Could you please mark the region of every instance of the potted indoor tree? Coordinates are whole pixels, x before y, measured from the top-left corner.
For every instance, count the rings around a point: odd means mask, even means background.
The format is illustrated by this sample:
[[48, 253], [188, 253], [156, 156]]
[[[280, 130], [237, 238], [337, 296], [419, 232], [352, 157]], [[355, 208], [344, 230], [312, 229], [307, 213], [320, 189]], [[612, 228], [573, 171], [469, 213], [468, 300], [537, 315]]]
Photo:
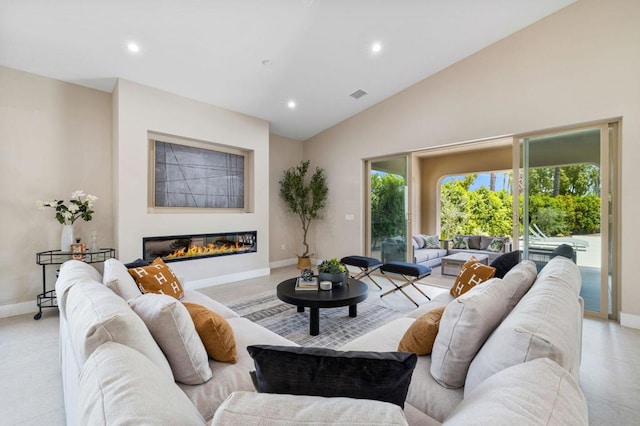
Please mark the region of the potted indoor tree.
[[283, 178], [279, 181], [280, 187], [280, 196], [286, 205], [289, 211], [297, 215], [301, 221], [303, 233], [303, 240], [304, 252], [298, 256], [298, 269], [305, 269], [311, 266], [310, 260], [309, 245], [307, 241], [307, 236], [310, 224], [314, 220], [321, 218], [321, 213], [326, 204], [328, 191], [325, 174], [322, 168], [316, 167], [315, 171], [307, 181], [306, 176], [311, 162], [307, 160], [301, 162], [298, 166], [290, 168], [283, 173]]

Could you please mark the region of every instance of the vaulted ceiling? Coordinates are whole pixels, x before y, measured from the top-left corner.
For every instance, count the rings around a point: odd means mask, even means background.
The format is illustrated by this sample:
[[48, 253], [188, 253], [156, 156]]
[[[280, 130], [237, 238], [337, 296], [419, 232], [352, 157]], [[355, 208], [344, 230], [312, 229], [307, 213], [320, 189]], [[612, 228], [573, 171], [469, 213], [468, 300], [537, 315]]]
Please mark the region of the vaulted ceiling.
[[[300, 140], [305, 140], [497, 41], [570, 4], [576, 0], [102, 0], [0, 0], [0, 65], [111, 92], [118, 77], [270, 121], [272, 133]], [[349, 95], [359, 90], [368, 93], [357, 99]]]

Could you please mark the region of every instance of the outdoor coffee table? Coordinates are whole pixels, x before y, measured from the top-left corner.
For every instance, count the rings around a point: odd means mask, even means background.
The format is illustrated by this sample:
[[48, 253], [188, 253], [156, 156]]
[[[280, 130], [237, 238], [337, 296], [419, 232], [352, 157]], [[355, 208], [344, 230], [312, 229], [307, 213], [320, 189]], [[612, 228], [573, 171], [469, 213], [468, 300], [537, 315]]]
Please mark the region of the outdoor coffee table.
[[441, 269], [441, 274], [451, 276], [457, 276], [465, 262], [467, 262], [471, 257], [475, 257], [479, 262], [488, 265], [488, 256], [483, 254], [479, 254], [463, 252], [459, 252], [442, 258]]
[[310, 335], [315, 336], [319, 334], [319, 309], [349, 306], [349, 317], [357, 317], [357, 304], [367, 298], [368, 292], [368, 287], [366, 283], [350, 278], [341, 286], [330, 290], [316, 290], [296, 291], [295, 288], [297, 278], [291, 278], [280, 283], [277, 287], [277, 297], [284, 302], [290, 304], [297, 306], [297, 312], [304, 312], [306, 306], [310, 309]]

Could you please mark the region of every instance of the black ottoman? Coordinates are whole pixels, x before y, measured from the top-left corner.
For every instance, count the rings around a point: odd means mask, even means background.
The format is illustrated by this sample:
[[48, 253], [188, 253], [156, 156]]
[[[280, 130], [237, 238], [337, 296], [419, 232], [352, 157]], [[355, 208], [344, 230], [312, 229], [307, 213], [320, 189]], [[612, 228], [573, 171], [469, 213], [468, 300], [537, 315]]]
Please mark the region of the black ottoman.
[[[387, 279], [395, 288], [392, 289], [381, 295], [381, 297], [399, 291], [418, 307], [420, 305], [408, 295], [402, 288], [406, 287], [410, 285], [429, 300], [432, 300], [422, 290], [415, 285], [416, 282], [425, 277], [431, 274], [431, 268], [421, 265], [407, 262], [393, 261], [384, 264], [380, 266], [380, 270]], [[391, 278], [388, 274], [400, 275], [404, 282], [398, 283]]]
[[377, 270], [382, 266], [382, 262], [380, 260], [370, 257], [360, 256], [355, 255], [351, 256], [344, 257], [340, 260], [344, 265], [356, 267], [361, 271], [354, 275], [350, 273], [351, 277], [358, 280], [366, 276], [380, 289], [382, 288], [373, 278], [370, 274]]

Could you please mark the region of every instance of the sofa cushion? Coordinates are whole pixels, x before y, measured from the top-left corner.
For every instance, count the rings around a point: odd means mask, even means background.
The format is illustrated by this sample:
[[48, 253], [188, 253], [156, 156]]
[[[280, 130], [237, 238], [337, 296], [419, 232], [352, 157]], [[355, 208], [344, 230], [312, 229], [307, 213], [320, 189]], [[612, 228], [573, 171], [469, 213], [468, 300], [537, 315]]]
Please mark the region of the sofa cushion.
[[187, 384], [202, 384], [213, 377], [208, 362], [207, 352], [198, 334], [188, 311], [180, 302], [171, 296], [149, 293], [136, 298], [130, 299], [128, 303], [143, 320], [154, 338], [167, 358], [176, 381]]
[[[550, 358], [575, 375], [578, 375], [582, 317], [582, 310], [575, 288], [580, 286], [580, 276], [576, 264], [565, 258], [558, 257], [551, 260], [540, 273], [533, 285], [487, 340], [470, 365], [465, 384], [465, 396], [471, 392], [488, 377], [510, 366], [538, 358]], [[578, 283], [570, 283], [573, 279]]]
[[481, 236], [480, 246], [480, 250], [487, 250], [492, 241], [493, 241], [494, 237], [488, 236]]
[[423, 235], [425, 234], [421, 235], [421, 236], [424, 241], [425, 242], [423, 247], [429, 249], [440, 249], [440, 241], [438, 236], [436, 235]]
[[258, 425], [270, 426], [291, 425], [316, 425], [321, 424], [344, 425], [362, 424], [373, 425], [408, 425], [401, 408], [393, 404], [371, 400], [355, 400], [351, 398], [334, 397], [330, 398], [315, 396], [298, 396], [245, 392], [234, 392], [221, 406], [214, 416], [211, 424], [220, 426], [237, 425]]
[[208, 354], [211, 358], [221, 362], [228, 362], [233, 364], [237, 362], [237, 349], [234, 334], [232, 329], [225, 318], [203, 306], [186, 302], [187, 303], [183, 303], [192, 319], [196, 330]]
[[475, 257], [471, 257], [472, 258], [465, 262], [455, 280], [453, 285], [450, 290], [450, 294], [455, 297], [459, 297], [477, 285], [493, 277], [496, 269], [483, 264], [477, 261]]
[[139, 258], [136, 259], [130, 262], [124, 264], [124, 266], [128, 269], [139, 267], [150, 266], [151, 262]]
[[247, 348], [255, 364], [256, 387], [259, 392], [271, 393], [333, 397], [345, 397], [376, 400], [393, 403], [403, 408], [411, 377], [418, 357], [414, 354], [395, 352], [372, 352], [337, 351], [325, 348], [255, 345]]
[[168, 265], [167, 266], [159, 256], [153, 261], [151, 265], [134, 268], [127, 270], [133, 278], [140, 289], [144, 293], [159, 293], [169, 295], [181, 300], [183, 296], [183, 289], [181, 283]]
[[428, 249], [422, 248], [424, 249], [418, 249], [414, 251], [414, 263], [420, 263], [425, 262], [443, 257], [447, 255], [447, 250], [443, 249]]
[[[463, 398], [463, 389], [447, 389], [437, 383], [430, 373], [431, 356], [419, 356], [416, 364], [407, 395], [405, 410], [410, 405], [433, 418], [441, 422], [450, 414]], [[395, 350], [402, 336], [414, 321], [410, 318], [400, 318], [384, 325], [342, 346], [339, 350], [350, 351], [391, 351]]]
[[502, 278], [515, 266], [520, 262], [521, 255], [521, 251], [511, 251], [513, 252], [506, 253], [499, 256], [491, 262], [490, 266], [496, 268], [495, 278]]
[[432, 352], [431, 375], [442, 385], [449, 388], [459, 388], [464, 386], [467, 373], [470, 364], [478, 351], [506, 314], [510, 288], [504, 285], [501, 279], [494, 278], [481, 285], [475, 287], [468, 292], [457, 298], [447, 306], [440, 322], [440, 328], [435, 340]]
[[124, 299], [127, 300], [140, 296], [142, 294], [135, 281], [129, 273], [126, 267], [117, 259], [109, 259], [104, 262], [103, 283]]
[[574, 295], [578, 296], [580, 293], [582, 280], [580, 271], [576, 264], [571, 260], [562, 256], [556, 256], [550, 260], [538, 274], [537, 280], [548, 281], [552, 282], [556, 285], [564, 287], [570, 290]]
[[481, 384], [460, 403], [444, 424], [448, 426], [463, 425], [539, 425], [588, 426], [588, 416], [586, 400], [575, 379], [567, 371], [551, 360], [543, 358], [518, 364], [501, 371], [490, 377]]
[[453, 239], [453, 248], [456, 249], [469, 249], [468, 241], [468, 237], [462, 236], [455, 236]]
[[504, 246], [504, 239], [502, 238], [494, 238], [487, 248], [488, 251], [495, 252], [500, 252], [503, 250]]
[[438, 332], [440, 320], [444, 311], [445, 307], [443, 306], [430, 311], [417, 318], [405, 333], [400, 341], [398, 347], [398, 351], [403, 352], [411, 352], [420, 355], [426, 355], [431, 353], [436, 336]]
[[420, 248], [424, 248], [426, 242], [422, 235], [418, 234], [413, 236], [412, 239], [415, 244], [414, 247], [420, 249]]
[[557, 256], [562, 256], [573, 260], [575, 255], [575, 251], [572, 246], [571, 246], [567, 244], [562, 244], [560, 245], [554, 249], [549, 258], [553, 258]]
[[254, 369], [254, 363], [246, 350], [247, 346], [254, 344], [287, 345], [296, 346], [296, 344], [245, 318], [229, 318], [228, 323], [232, 327], [238, 349], [238, 360], [236, 364], [223, 363], [210, 359], [209, 364], [213, 372], [213, 378], [203, 384], [194, 386], [178, 383], [179, 387], [183, 390], [205, 419], [209, 422], [217, 409], [233, 391], [255, 391], [252, 381], [248, 372]]
[[191, 402], [175, 383], [137, 351], [124, 345], [112, 342], [106, 342], [94, 351], [84, 365], [79, 380], [78, 403], [78, 424], [87, 425], [144, 424], [175, 424], [204, 425], [205, 421]]
[[211, 425], [249, 425], [254, 424], [279, 426], [284, 424], [289, 425], [316, 425], [320, 424], [343, 425], [363, 424], [372, 425], [408, 425], [402, 409], [396, 405], [384, 402], [371, 400], [355, 400], [351, 398], [307, 396], [298, 396], [244, 392], [234, 392], [225, 402], [216, 413]]
[[481, 236], [469, 236], [468, 239], [468, 248], [471, 249], [477, 249], [477, 250], [481, 249]]
[[126, 345], [140, 352], [161, 369], [168, 378], [174, 380], [172, 372], [167, 360], [148, 330], [141, 318], [135, 314], [125, 301], [103, 285], [93, 281], [85, 281], [69, 289], [66, 303], [67, 317], [72, 342], [80, 364], [84, 363], [89, 356], [100, 346], [106, 342], [112, 341]]
[[528, 260], [524, 260], [511, 269], [503, 278], [503, 285], [510, 289], [508, 294], [507, 315], [529, 290], [535, 281], [537, 276], [537, 269], [535, 263]]

